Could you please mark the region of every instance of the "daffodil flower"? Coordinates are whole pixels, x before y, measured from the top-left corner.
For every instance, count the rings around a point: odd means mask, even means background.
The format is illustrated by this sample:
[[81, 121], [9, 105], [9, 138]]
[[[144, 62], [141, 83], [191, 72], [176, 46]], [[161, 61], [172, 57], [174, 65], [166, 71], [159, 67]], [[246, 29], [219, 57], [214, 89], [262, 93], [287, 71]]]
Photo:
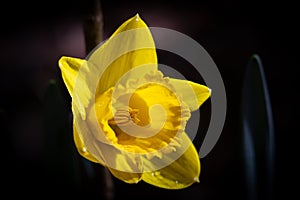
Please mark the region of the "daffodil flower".
[[189, 81], [165, 77], [162, 72], [158, 70], [158, 64], [155, 45], [149, 28], [137, 14], [126, 21], [102, 44], [98, 46], [84, 59], [65, 56], [60, 58], [59, 64], [64, 82], [72, 98], [73, 126], [74, 141], [80, 155], [93, 162], [98, 163], [108, 168], [115, 177], [127, 183], [137, 183], [142, 180], [148, 183], [162, 188], [173, 189], [179, 189], [187, 187], [199, 181], [200, 169], [200, 160], [197, 152], [191, 140], [185, 131], [186, 124], [190, 117], [192, 112], [198, 109], [210, 96], [210, 89], [206, 86]]

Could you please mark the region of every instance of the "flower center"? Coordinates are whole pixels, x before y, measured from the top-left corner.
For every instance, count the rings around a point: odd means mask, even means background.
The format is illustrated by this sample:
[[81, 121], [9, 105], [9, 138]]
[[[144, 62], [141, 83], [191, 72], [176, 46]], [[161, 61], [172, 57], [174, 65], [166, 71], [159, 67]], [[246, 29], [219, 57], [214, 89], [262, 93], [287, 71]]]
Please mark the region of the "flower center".
[[[104, 94], [99, 99], [101, 106], [97, 108], [99, 120], [98, 121], [104, 131], [105, 135], [112, 143], [116, 147], [127, 152], [144, 154], [150, 158], [154, 156], [159, 156], [173, 152], [181, 145], [180, 136], [185, 128], [186, 122], [190, 116], [190, 110], [183, 101], [178, 97], [169, 83], [167, 78], [163, 77], [160, 72], [152, 72], [139, 79], [131, 79], [125, 84], [119, 87], [112, 88], [111, 91]], [[112, 104], [107, 103], [111, 100]], [[106, 112], [110, 114], [105, 115]]]

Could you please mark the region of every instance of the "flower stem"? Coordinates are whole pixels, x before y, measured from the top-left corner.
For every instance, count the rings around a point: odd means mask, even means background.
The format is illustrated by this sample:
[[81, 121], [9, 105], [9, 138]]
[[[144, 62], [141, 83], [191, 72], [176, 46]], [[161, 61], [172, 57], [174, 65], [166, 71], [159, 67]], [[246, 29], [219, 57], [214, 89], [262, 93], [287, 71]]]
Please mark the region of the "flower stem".
[[[87, 1], [86, 9], [86, 13], [84, 13], [83, 18], [83, 26], [85, 42], [85, 50], [88, 55], [103, 39], [103, 16], [101, 2], [100, 0], [93, 0], [91, 1]], [[104, 167], [99, 164], [94, 163], [90, 162], [89, 169], [93, 171], [92, 174], [93, 177], [89, 177], [89, 183], [91, 183], [91, 188], [89, 188], [90, 191], [94, 189], [102, 193], [98, 196], [102, 196], [106, 200], [110, 200], [114, 198], [114, 186], [112, 177], [109, 171]]]
[[83, 21], [83, 25], [85, 41], [85, 46], [86, 54], [87, 54], [97, 46], [103, 39], [103, 18], [101, 1], [99, 0], [93, 0], [88, 2], [86, 6], [86, 13], [84, 14]]

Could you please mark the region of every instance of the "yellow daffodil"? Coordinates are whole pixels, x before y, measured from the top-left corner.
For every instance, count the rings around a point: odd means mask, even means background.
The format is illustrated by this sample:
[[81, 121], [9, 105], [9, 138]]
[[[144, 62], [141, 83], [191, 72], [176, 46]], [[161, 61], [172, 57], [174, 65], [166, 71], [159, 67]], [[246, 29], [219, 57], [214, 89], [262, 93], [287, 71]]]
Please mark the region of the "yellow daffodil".
[[137, 183], [141, 180], [158, 187], [172, 189], [179, 189], [187, 187], [194, 183], [199, 181], [200, 169], [200, 162], [198, 154], [190, 138], [185, 132], [185, 126], [193, 111], [199, 109], [200, 105], [210, 97], [210, 91], [208, 87], [189, 81], [165, 77], [162, 72], [158, 70], [158, 64], [155, 46], [150, 30], [142, 19], [137, 15], [124, 22], [110, 38], [94, 49], [86, 59], [75, 58], [64, 56], [60, 58], [59, 64], [64, 82], [72, 98], [73, 126], [74, 141], [80, 155], [93, 162], [98, 163], [108, 168], [115, 177], [128, 183]]

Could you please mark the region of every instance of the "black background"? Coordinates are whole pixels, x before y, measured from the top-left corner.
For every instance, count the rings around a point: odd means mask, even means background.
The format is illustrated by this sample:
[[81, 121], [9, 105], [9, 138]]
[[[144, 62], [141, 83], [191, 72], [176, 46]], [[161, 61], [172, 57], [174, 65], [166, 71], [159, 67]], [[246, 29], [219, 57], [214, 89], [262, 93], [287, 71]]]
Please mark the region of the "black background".
[[[191, 37], [204, 47], [218, 66], [225, 85], [227, 97], [227, 116], [223, 131], [217, 145], [202, 161], [201, 182], [187, 189], [178, 191], [165, 191], [143, 183], [131, 186], [114, 179], [116, 199], [136, 197], [143, 198], [157, 198], [165, 196], [171, 199], [219, 199], [223, 198], [234, 199], [246, 199], [244, 189], [240, 157], [240, 129], [239, 125], [241, 87], [245, 68], [251, 55], [256, 53], [261, 56], [269, 89], [274, 117], [276, 154], [274, 199], [279, 196], [290, 197], [295, 190], [293, 179], [297, 180], [296, 162], [298, 158], [297, 137], [298, 106], [297, 89], [298, 47], [296, 29], [299, 24], [296, 7], [289, 2], [244, 1], [240, 0], [206, 1], [195, 2], [190, 0], [173, 2], [145, 1], [111, 1], [103, 0], [102, 5], [104, 20], [104, 33], [105, 39], [127, 19], [138, 13], [149, 26], [165, 27], [179, 31]], [[0, 87], [1, 135], [4, 159], [1, 163], [3, 176], [13, 191], [23, 191], [23, 194], [34, 195], [41, 185], [50, 194], [56, 193], [51, 186], [58, 184], [44, 178], [40, 163], [42, 159], [43, 139], [42, 110], [44, 93], [49, 80], [56, 79], [68, 103], [70, 98], [62, 82], [57, 62], [62, 55], [85, 58], [85, 49], [82, 25], [82, 18], [86, 12], [88, 1], [57, 1], [42, 1], [34, 2], [22, 1], [20, 2], [5, 2], [1, 7], [1, 23], [0, 42], [1, 58]], [[11, 140], [9, 145], [6, 140], [7, 135]]]

